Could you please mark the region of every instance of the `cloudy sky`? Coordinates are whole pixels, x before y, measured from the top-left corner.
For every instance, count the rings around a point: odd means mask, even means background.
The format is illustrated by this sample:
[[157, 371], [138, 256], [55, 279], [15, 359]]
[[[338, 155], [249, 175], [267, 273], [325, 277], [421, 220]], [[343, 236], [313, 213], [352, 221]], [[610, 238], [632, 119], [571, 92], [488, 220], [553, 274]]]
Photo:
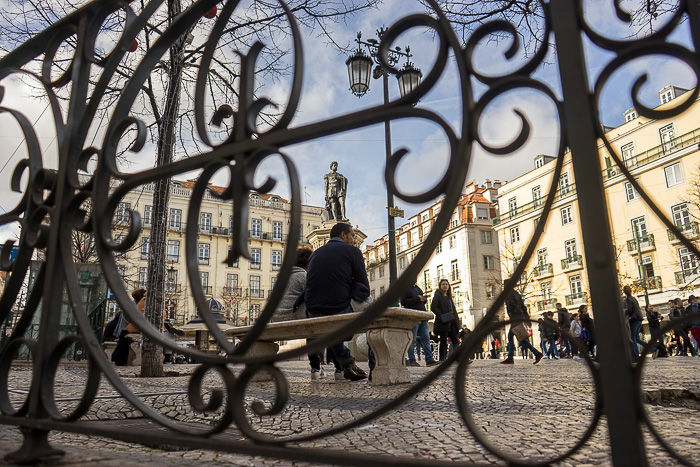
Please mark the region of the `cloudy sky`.
[[[359, 130], [346, 132], [285, 148], [299, 170], [305, 204], [324, 205], [323, 175], [328, 172], [330, 161], [339, 161], [339, 171], [349, 179], [347, 210], [348, 218], [368, 235], [370, 241], [386, 233], [386, 201], [384, 135], [383, 124]], [[554, 154], [558, 144], [559, 123], [552, 104], [544, 95], [520, 90], [504, 94], [492, 103], [479, 123], [479, 134], [491, 146], [505, 145], [519, 134], [520, 122], [513, 110], [518, 109], [525, 114], [532, 127], [531, 139], [519, 152], [505, 156], [492, 156], [475, 144], [467, 180], [511, 180], [531, 169], [537, 153]], [[360, 99], [350, 93], [344, 54], [326, 44], [316, 31], [304, 30], [303, 42], [305, 62], [303, 91], [298, 113], [291, 126], [298, 127], [359, 110], [380, 106], [382, 102], [381, 80], [373, 80], [368, 93]], [[611, 127], [623, 123], [622, 113], [632, 106], [629, 87], [645, 71], [649, 79], [642, 89], [642, 101], [653, 107], [658, 101], [656, 92], [668, 83], [688, 88], [695, 86], [695, 79], [686, 65], [667, 57], [646, 57], [627, 64], [611, 78], [601, 98], [601, 122]], [[392, 149], [407, 148], [411, 153], [398, 169], [398, 187], [413, 194], [425, 191], [442, 177], [449, 157], [444, 136], [436, 125], [418, 121], [392, 122]], [[45, 166], [55, 166], [55, 141], [45, 101], [27, 98], [27, 87], [10, 78], [3, 80], [6, 90], [2, 106], [20, 109], [34, 125], [45, 155]], [[344, 24], [335, 25], [333, 33], [339, 45], [351, 44], [358, 30], [368, 39], [382, 25], [389, 26], [407, 14], [422, 11], [420, 5], [407, 0], [385, 0], [379, 10], [359, 14]], [[18, 126], [0, 115], [0, 138], [5, 149], [0, 156], [0, 213], [14, 207], [20, 196], [10, 192], [9, 183], [16, 164], [26, 154]], [[453, 63], [449, 63], [437, 85], [417, 105], [436, 112], [458, 132], [461, 125], [459, 75]], [[527, 59], [521, 51], [508, 61], [504, 54], [511, 42], [484, 41], [474, 53], [474, 66], [483, 73], [498, 77], [518, 68]], [[410, 45], [415, 65], [427, 73], [433, 64], [437, 45], [430, 31], [418, 28], [401, 36], [395, 45]], [[600, 33], [620, 38], [632, 33], [615, 18], [611, 1], [586, 1], [586, 16]], [[612, 56], [585, 40], [589, 77], [593, 83]], [[280, 161], [272, 158], [258, 168], [258, 181], [271, 174], [280, 181], [274, 192], [289, 197], [288, 184]], [[547, 84], [560, 97], [557, 61], [555, 53], [549, 53], [545, 64], [537, 69], [535, 78]], [[289, 83], [283, 80], [264, 85], [262, 93], [278, 103], [286, 100]], [[133, 156], [128, 170], [136, 171], [153, 166], [153, 148], [148, 146], [142, 153]], [[396, 204], [410, 216], [422, 208], [397, 199]], [[471, 77], [475, 101], [488, 88]], [[681, 26], [673, 39], [680, 43], [687, 42], [687, 28]], [[0, 228], [0, 241], [14, 236], [11, 227]], [[389, 81], [391, 99], [399, 96], [395, 77]], [[191, 178], [197, 174], [187, 173], [179, 178]], [[217, 178], [214, 183], [225, 183], [225, 179]]]

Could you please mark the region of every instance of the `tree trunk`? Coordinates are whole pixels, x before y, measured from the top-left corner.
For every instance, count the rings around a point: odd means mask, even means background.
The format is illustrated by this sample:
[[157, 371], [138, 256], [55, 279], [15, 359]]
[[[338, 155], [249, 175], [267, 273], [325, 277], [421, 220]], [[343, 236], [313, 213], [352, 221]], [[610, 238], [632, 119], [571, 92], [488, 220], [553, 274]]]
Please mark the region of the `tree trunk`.
[[[145, 316], [156, 329], [163, 330], [165, 270], [168, 209], [170, 194], [171, 178], [157, 180], [155, 185], [153, 199], [153, 218], [149, 249], [147, 289]], [[168, 79], [168, 87], [166, 92], [165, 105], [158, 123], [157, 167], [172, 163], [175, 144], [175, 129], [177, 116], [179, 112], [184, 54], [184, 42], [186, 33], [170, 48]], [[143, 340], [141, 377], [163, 377], [163, 348], [144, 336]], [[182, 10], [181, 0], [168, 0], [169, 18], [174, 19]]]

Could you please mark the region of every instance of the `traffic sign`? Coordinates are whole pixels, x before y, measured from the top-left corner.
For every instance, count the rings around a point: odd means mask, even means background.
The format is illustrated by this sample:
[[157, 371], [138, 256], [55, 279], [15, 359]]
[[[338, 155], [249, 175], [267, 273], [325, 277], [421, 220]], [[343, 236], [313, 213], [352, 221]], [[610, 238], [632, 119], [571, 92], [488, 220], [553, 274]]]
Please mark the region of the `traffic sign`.
[[404, 216], [404, 210], [403, 210], [396, 208], [391, 208], [390, 206], [389, 211], [389, 216], [394, 217], [399, 217], [403, 218]]

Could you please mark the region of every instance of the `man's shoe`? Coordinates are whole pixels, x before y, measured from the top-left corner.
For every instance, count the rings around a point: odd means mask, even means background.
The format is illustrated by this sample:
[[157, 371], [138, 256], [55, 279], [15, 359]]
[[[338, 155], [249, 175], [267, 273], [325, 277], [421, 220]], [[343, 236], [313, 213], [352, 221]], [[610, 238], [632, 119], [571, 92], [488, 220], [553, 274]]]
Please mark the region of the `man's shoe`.
[[407, 366], [414, 367], [421, 367], [421, 366], [417, 361], [413, 360], [409, 360], [407, 364]]
[[354, 359], [349, 361], [344, 364], [344, 371], [343, 373], [345, 378], [352, 381], [356, 381], [367, 378], [367, 374], [361, 369], [355, 365]]
[[323, 376], [325, 375], [323, 369], [311, 369], [311, 380], [318, 380]]
[[511, 359], [506, 359], [500, 362], [502, 364], [506, 364], [510, 365], [514, 364], [514, 361]]
[[543, 358], [543, 354], [541, 352], [536, 358], [534, 364], [538, 364], [542, 359]]
[[426, 363], [426, 367], [430, 367], [435, 366], [440, 364], [440, 362], [434, 359], [430, 360], [429, 359]]

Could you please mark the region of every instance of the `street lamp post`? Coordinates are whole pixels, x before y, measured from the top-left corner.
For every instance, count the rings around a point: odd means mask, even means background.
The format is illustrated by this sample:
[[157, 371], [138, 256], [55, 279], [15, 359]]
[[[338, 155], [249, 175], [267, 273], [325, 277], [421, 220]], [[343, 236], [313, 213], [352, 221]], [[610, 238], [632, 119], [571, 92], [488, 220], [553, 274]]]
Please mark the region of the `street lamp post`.
[[[374, 63], [374, 70], [372, 74], [375, 79], [382, 78], [384, 104], [388, 106], [389, 100], [388, 75], [393, 72], [381, 66], [378, 55], [379, 51], [379, 41], [373, 38], [363, 41], [362, 34], [358, 32], [356, 40], [358, 48], [354, 54], [346, 60], [348, 71], [351, 92], [360, 98], [369, 90], [370, 78], [370, 72]], [[402, 98], [414, 90], [419, 84], [423, 73], [413, 65], [409, 60], [412, 55], [408, 46], [403, 52], [399, 46], [389, 50], [387, 56], [388, 64], [392, 66], [398, 62], [403, 56], [407, 60], [402, 69], [395, 73]], [[388, 239], [389, 245], [389, 283], [390, 287], [396, 280], [397, 276], [395, 227], [395, 221], [391, 211], [394, 207], [394, 195], [387, 186]], [[390, 120], [386, 119], [385, 124], [385, 153], [387, 166], [392, 153]], [[377, 37], [381, 40], [387, 29], [383, 27], [376, 31]], [[369, 57], [364, 53], [363, 46], [368, 51]]]

